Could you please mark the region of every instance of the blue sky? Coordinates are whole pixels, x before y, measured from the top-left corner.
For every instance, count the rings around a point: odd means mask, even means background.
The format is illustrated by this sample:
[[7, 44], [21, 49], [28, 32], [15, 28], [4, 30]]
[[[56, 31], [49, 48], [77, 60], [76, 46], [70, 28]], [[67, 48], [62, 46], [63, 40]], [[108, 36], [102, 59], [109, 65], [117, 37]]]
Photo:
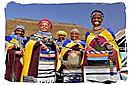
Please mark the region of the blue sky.
[[6, 19], [9, 20], [15, 18], [26, 18], [30, 19], [39, 20], [43, 18], [45, 18], [49, 19], [54, 22], [68, 23], [72, 23], [77, 24], [85, 28], [90, 29], [92, 28], [91, 19], [90, 15], [92, 11], [96, 9], [101, 10], [104, 14], [104, 20], [102, 24], [102, 26], [106, 28], [107, 27], [111, 27], [114, 32], [115, 33], [116, 33], [121, 29], [126, 27], [126, 19], [125, 8], [125, 4], [123, 3], [115, 3], [111, 4], [101, 3], [82, 3], [64, 4], [28, 4], [24, 5], [13, 2], [10, 2], [5, 9]]

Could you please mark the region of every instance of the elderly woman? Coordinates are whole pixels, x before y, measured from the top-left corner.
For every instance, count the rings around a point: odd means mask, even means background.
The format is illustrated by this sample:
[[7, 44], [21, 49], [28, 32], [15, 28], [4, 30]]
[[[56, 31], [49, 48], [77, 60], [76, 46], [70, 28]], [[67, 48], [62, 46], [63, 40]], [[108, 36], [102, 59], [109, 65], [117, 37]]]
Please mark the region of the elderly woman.
[[22, 60], [21, 60], [24, 54], [24, 48], [28, 40], [27, 41], [27, 37], [24, 36], [25, 32], [25, 27], [22, 25], [16, 25], [16, 26], [13, 33], [5, 38], [7, 47], [6, 62], [6, 70], [5, 79], [9, 80], [10, 81], [16, 82], [20, 81], [20, 79], [22, 68]]
[[[51, 73], [54, 77], [55, 76], [54, 73], [55, 65], [54, 67], [56, 57], [58, 54], [57, 50], [58, 46], [56, 46], [56, 42], [55, 42], [53, 37], [51, 33], [50, 32], [51, 28], [52, 30], [52, 22], [50, 20], [46, 19], [43, 19], [39, 21], [39, 31], [36, 33], [31, 35], [30, 38], [30, 39], [25, 48], [25, 52], [24, 61], [23, 65], [24, 64], [21, 77], [21, 82], [24, 81], [26, 80], [24, 79], [29, 79], [29, 76], [33, 77], [37, 77], [41, 74], [37, 74], [39, 73], [39, 71], [45, 72], [45, 73], [44, 77], [49, 78], [45, 76], [48, 76], [48, 74], [46, 74], [47, 69], [49, 69], [53, 72]], [[48, 66], [45, 68], [43, 67]], [[52, 64], [49, 64], [50, 63]], [[41, 70], [38, 70], [39, 69]], [[26, 77], [28, 78], [25, 78]]]
[[[74, 70], [76, 74], [77, 70], [77, 68], [79, 72], [83, 72], [81, 70], [81, 64], [80, 66], [83, 54], [83, 51], [81, 50], [84, 50], [85, 44], [86, 43], [78, 39], [80, 33], [78, 29], [72, 29], [70, 32], [70, 39], [66, 39], [63, 44], [62, 47], [61, 51], [58, 58], [57, 57], [57, 62], [56, 66], [57, 64], [56, 68], [56, 72], [58, 72], [62, 74], [62, 70], [64, 75], [66, 73], [65, 72], [64, 70], [69, 69]], [[64, 80], [66, 79], [65, 76], [64, 76], [63, 81], [64, 83], [65, 81], [72, 82], [80, 82], [83, 80], [79, 78], [79, 80], [77, 80], [73, 79], [72, 81]], [[75, 76], [73, 74], [72, 75], [70, 71], [71, 76]]]
[[[119, 52], [119, 49], [115, 41], [115, 36], [111, 29], [112, 28], [103, 28], [101, 25], [103, 21], [104, 16], [102, 12], [103, 11], [98, 10], [94, 10], [91, 14], [91, 22], [93, 26], [92, 31], [90, 32], [86, 32], [86, 36], [85, 34], [86, 39], [85, 39], [86, 41], [87, 51], [95, 50], [98, 51], [107, 50], [111, 50], [112, 48], [112, 54], [109, 54], [109, 58], [114, 59], [116, 62], [117, 71], [119, 71], [120, 70], [122, 66]], [[85, 65], [87, 61], [85, 61], [84, 63]], [[114, 54], [114, 58], [113, 56]], [[83, 65], [83, 62], [82, 63]]]
[[[83, 50], [85, 46], [85, 42], [80, 40], [78, 40], [79, 35], [80, 33], [78, 29], [72, 29], [70, 32], [70, 39], [66, 39], [62, 46], [63, 46], [63, 47], [60, 54], [59, 53], [59, 57], [63, 57], [64, 55], [68, 50], [67, 48], [74, 49], [82, 49]], [[61, 70], [60, 69], [61, 63], [61, 59], [60, 61], [58, 57], [57, 62], [56, 72], [57, 71]]]

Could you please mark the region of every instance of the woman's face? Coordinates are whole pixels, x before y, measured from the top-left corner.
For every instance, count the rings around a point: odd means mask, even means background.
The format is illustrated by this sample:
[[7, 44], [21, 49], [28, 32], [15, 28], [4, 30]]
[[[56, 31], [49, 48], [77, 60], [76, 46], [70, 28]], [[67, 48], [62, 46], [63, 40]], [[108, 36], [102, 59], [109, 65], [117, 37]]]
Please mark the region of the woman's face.
[[77, 32], [72, 32], [70, 35], [71, 40], [77, 40], [79, 35]]
[[95, 12], [93, 16], [92, 15], [91, 23], [92, 23], [94, 27], [96, 27], [100, 26], [103, 20], [103, 18], [102, 16], [99, 12]]
[[15, 34], [20, 37], [22, 37], [24, 34], [24, 30], [20, 28], [18, 28], [15, 30]]
[[66, 39], [65, 38], [65, 36], [63, 35], [59, 35], [59, 39], [62, 40]]
[[49, 24], [46, 22], [41, 22], [40, 25], [40, 31], [44, 32], [48, 32], [49, 30]]

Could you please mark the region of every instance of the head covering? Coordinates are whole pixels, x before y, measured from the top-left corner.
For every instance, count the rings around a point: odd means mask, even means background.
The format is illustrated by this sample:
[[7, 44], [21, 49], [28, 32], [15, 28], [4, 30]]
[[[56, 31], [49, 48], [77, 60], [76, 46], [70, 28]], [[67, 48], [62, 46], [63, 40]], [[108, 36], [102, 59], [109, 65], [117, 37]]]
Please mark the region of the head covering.
[[61, 30], [57, 32], [56, 35], [59, 35], [57, 36], [62, 35], [67, 36], [67, 33], [64, 31]]
[[51, 29], [53, 24], [50, 20], [46, 19], [43, 19], [39, 21], [39, 24], [41, 24], [41, 22], [46, 21], [44, 22], [48, 22], [48, 23]]
[[95, 13], [97, 13], [101, 14], [102, 17], [104, 17], [104, 15], [102, 11], [100, 10], [94, 10], [91, 14], [91, 19]]
[[74, 30], [73, 28], [70, 32], [70, 34], [74, 32], [78, 33], [79, 34], [80, 34], [79, 30], [74, 28]]
[[24, 25], [16, 25], [15, 29], [14, 30], [14, 31], [18, 29], [26, 30], [25, 29]]

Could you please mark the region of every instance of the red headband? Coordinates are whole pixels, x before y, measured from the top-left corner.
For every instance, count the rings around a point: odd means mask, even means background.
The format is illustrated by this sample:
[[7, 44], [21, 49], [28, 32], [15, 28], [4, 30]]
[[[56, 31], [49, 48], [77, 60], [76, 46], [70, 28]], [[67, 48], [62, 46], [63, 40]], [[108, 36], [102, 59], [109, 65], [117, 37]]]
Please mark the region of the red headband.
[[43, 19], [39, 21], [39, 24], [44, 21], [48, 22], [50, 26], [50, 28], [52, 28], [52, 24], [53, 24], [50, 20], [46, 19]]

